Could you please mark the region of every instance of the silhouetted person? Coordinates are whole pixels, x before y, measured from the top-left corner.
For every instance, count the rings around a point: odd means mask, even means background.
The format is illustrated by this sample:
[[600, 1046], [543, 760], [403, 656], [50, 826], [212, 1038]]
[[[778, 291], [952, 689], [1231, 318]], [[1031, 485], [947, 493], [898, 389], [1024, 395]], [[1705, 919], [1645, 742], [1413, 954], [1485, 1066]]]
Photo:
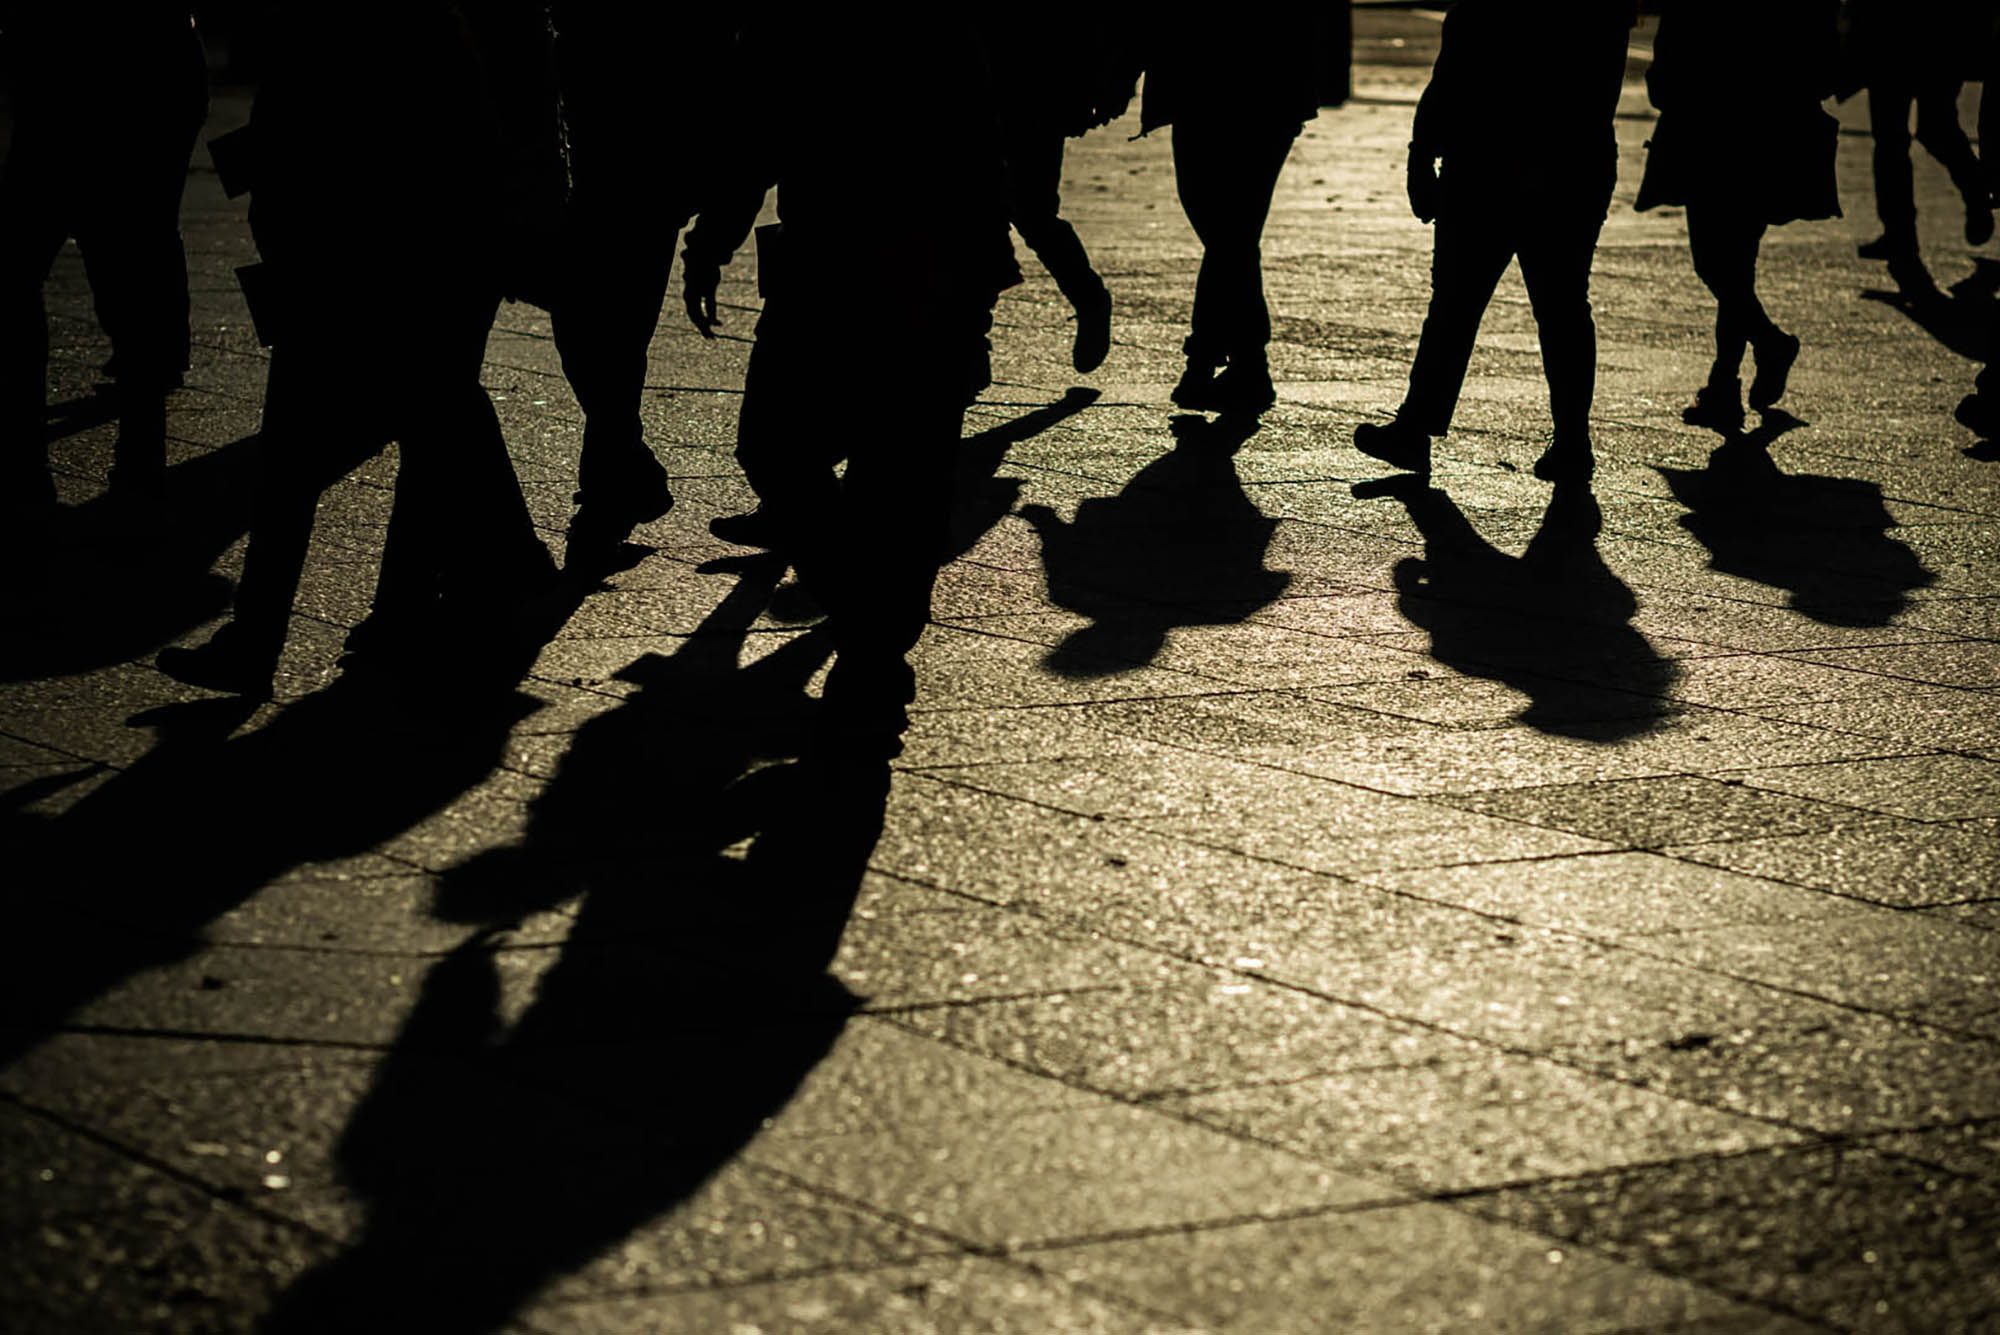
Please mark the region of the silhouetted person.
[[675, 244], [713, 173], [714, 135], [704, 123], [737, 94], [727, 86], [735, 23], [728, 7], [601, 4], [593, 0], [561, 0], [553, 6], [557, 61], [569, 154], [571, 190], [552, 305], [552, 329], [562, 365], [586, 419], [571, 540], [592, 547], [618, 542], [634, 525], [661, 517], [674, 502], [665, 471], [644, 439], [640, 414], [648, 353], [666, 293]]
[[1964, 237], [1970, 245], [1981, 245], [1994, 235], [1992, 200], [1975, 151], [1959, 123], [1957, 107], [1965, 59], [1988, 42], [1994, 21], [1992, 5], [1982, 0], [1850, 0], [1850, 48], [1858, 53], [1867, 88], [1876, 210], [1884, 232], [1858, 249], [1861, 257], [1896, 262], [1914, 257], [1918, 243], [1911, 157], [1911, 113], [1915, 107], [1916, 139], [1947, 170], [1965, 205]]
[[[494, 101], [519, 88], [518, 53], [534, 36], [510, 25], [530, 11], [494, 6], [472, 24], [443, 1], [381, 2], [344, 12], [356, 30], [376, 35], [365, 50], [329, 41], [315, 18], [275, 9], [253, 115], [254, 153], [251, 222], [263, 262], [245, 278], [260, 336], [273, 347], [262, 425], [263, 470], [233, 620], [200, 648], [162, 651], [161, 669], [190, 684], [255, 695], [270, 691], [322, 491], [391, 438], [401, 445], [396, 494], [373, 611], [349, 645], [415, 643], [449, 625], [440, 615], [475, 616], [548, 580], [554, 568], [529, 519], [480, 370], [509, 263], [506, 126], [527, 120]], [[373, 87], [398, 89], [394, 99], [356, 94], [354, 62], [366, 58]], [[356, 143], [370, 146], [365, 184], [350, 168]]]
[[1050, 5], [1040, 13], [1011, 6], [988, 13], [987, 54], [996, 87], [1003, 153], [1006, 160], [1011, 224], [1047, 269], [1075, 313], [1077, 326], [1072, 352], [1073, 369], [1086, 374], [1100, 366], [1109, 351], [1112, 299], [1073, 226], [1060, 216], [1060, 190], [1065, 141], [1123, 116], [1133, 95], [1138, 72], [1136, 51], [1119, 36], [1127, 26], [1094, 9], [1069, 7], [1058, 15]]
[[1317, 115], [1321, 61], [1315, 24], [1301, 21], [1292, 7], [1252, 3], [1206, 12], [1199, 18], [1167, 18], [1149, 40], [1142, 108], [1142, 133], [1170, 124], [1177, 189], [1185, 213], [1203, 248], [1182, 375], [1171, 395], [1175, 405], [1198, 411], [1258, 414], [1276, 402], [1266, 351], [1272, 333], [1261, 268], [1261, 236], [1280, 171], [1303, 124]]
[[[823, 694], [831, 734], [897, 751], [915, 678], [904, 657], [928, 621], [931, 587], [946, 551], [955, 457], [964, 410], [988, 380], [986, 335], [997, 293], [1020, 280], [1007, 230], [1006, 184], [996, 122], [943, 109], [993, 106], [978, 74], [976, 35], [966, 20], [933, 16], [914, 22], [814, 12], [746, 25], [743, 64], [766, 91], [749, 99], [731, 197], [707, 208], [689, 241], [687, 305], [698, 326], [712, 308], [715, 275], [745, 235], [768, 182], [777, 182], [779, 223], [758, 237], [759, 284], [764, 299], [739, 418], [737, 457], [759, 501], [751, 540], [780, 547], [830, 617], [837, 654]], [[815, 107], [821, 133], [779, 114], [797, 104]], [[828, 411], [866, 387], [869, 397], [845, 418]]]
[[1840, 216], [1833, 166], [1839, 126], [1818, 104], [1833, 90], [1834, 0], [1768, 0], [1752, 6], [1719, 6], [1699, 0], [1669, 0], [1663, 10], [1647, 87], [1659, 114], [1636, 207], [1685, 205], [1693, 267], [1717, 300], [1716, 354], [1705, 384], [1682, 415], [1686, 422], [1729, 433], [1741, 426], [1745, 393], [1738, 376], [1746, 347], [1755, 351], [1756, 372], [1746, 394], [1751, 409], [1768, 409], [1780, 400], [1801, 345], [1769, 318], [1755, 291], [1758, 252], [1767, 227], [1797, 220]]
[[47, 469], [44, 424], [49, 335], [40, 290], [65, 239], [74, 236], [82, 253], [100, 325], [112, 344], [120, 424], [111, 484], [120, 492], [154, 482], [164, 470], [165, 400], [189, 368], [189, 295], [178, 213], [193, 145], [206, 113], [207, 83], [203, 52], [186, 7], [87, 3], [8, 5], [0, 29], [0, 55], [12, 119], [12, 134], [0, 183], [0, 441], [0, 497], [10, 527], [17, 514], [52, 511], [55, 495]]
[[1518, 258], [1537, 322], [1553, 422], [1552, 442], [1533, 468], [1537, 477], [1552, 481], [1588, 478], [1594, 469], [1588, 422], [1596, 373], [1596, 339], [1588, 292], [1594, 252], [1615, 182], [1617, 149], [1612, 125], [1622, 82], [1631, 11], [1606, 0], [1461, 0], [1445, 21], [1439, 55], [1415, 116], [1408, 166], [1408, 194], [1415, 217], [1435, 225], [1431, 299], [1403, 403], [1391, 423], [1357, 426], [1354, 443], [1364, 454], [1427, 475], [1432, 437], [1446, 434], [1455, 411], [1483, 313], [1509, 261]]

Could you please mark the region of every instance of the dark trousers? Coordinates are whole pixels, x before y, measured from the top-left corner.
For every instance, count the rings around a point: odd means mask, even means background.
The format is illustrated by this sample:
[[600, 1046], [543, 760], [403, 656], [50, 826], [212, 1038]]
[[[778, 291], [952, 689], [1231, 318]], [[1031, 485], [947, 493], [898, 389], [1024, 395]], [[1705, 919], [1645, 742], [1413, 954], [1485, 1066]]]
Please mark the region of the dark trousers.
[[[842, 356], [836, 331], [815, 328], [834, 305], [788, 294], [767, 299], [748, 366], [735, 454], [760, 502], [795, 535], [791, 555], [803, 581], [832, 615], [834, 639], [849, 678], [863, 667], [900, 679], [908, 673], [900, 664], [929, 619], [931, 590], [948, 542], [951, 493], [964, 408], [963, 344], [977, 341], [978, 320], [921, 338], [902, 331], [898, 387], [856, 420], [832, 420], [826, 408], [869, 371], [864, 362], [898, 336], [892, 330], [861, 338], [847, 331], [858, 356]], [[833, 470], [845, 458], [844, 477]]]
[[1191, 364], [1213, 367], [1228, 362], [1263, 363], [1271, 329], [1261, 270], [1261, 237], [1278, 177], [1299, 127], [1296, 123], [1258, 125], [1182, 120], [1173, 125], [1173, 151], [1177, 188], [1185, 214], [1203, 246], [1189, 337], [1183, 347]]
[[1004, 145], [1008, 175], [1010, 223], [1045, 266], [1073, 308], [1102, 301], [1107, 292], [1073, 226], [1059, 216], [1061, 171], [1067, 137], [1057, 128], [1035, 125], [1009, 126], [1005, 128]]
[[498, 297], [474, 291], [426, 292], [416, 280], [401, 285], [398, 346], [371, 345], [371, 383], [365, 398], [354, 395], [349, 363], [355, 346], [369, 346], [366, 333], [339, 322], [317, 325], [273, 348], [260, 437], [262, 468], [235, 610], [235, 633], [246, 653], [274, 660], [282, 646], [304, 566], [320, 494], [391, 439], [400, 444], [399, 475], [374, 606], [386, 615], [424, 615], [439, 594], [477, 594], [548, 568], [548, 558], [527, 513], [492, 403], [478, 380], [487, 336], [497, 309]]
[[[682, 25], [652, 6], [558, 5], [559, 36], [556, 49], [570, 157], [571, 195], [565, 226], [563, 265], [552, 316], [552, 330], [564, 373], [586, 418], [580, 481], [586, 493], [600, 470], [615, 479], [620, 461], [643, 449], [639, 412], [652, 340], [667, 292], [676, 239], [694, 212], [695, 171], [688, 158], [699, 132], [673, 125], [656, 82], [659, 53], [667, 48], [682, 49]], [[693, 39], [685, 52], [691, 60], [714, 59], [718, 53]]]
[[1963, 195], [1974, 198], [1984, 197], [1977, 156], [1957, 118], [1957, 102], [1961, 84], [1954, 79], [1934, 79], [1919, 83], [1880, 81], [1870, 86], [1868, 100], [1873, 149], [1872, 160], [1877, 212], [1887, 234], [1914, 241], [1916, 210], [1914, 203], [1910, 123], [1912, 106], [1916, 109], [1916, 138], [1949, 172], [1953, 182]]
[[1589, 298], [1589, 283], [1596, 244], [1608, 204], [1609, 190], [1587, 192], [1528, 211], [1517, 205], [1499, 209], [1452, 199], [1480, 200], [1486, 190], [1457, 190], [1447, 175], [1445, 206], [1435, 224], [1431, 296], [1401, 416], [1433, 435], [1445, 435], [1454, 415], [1482, 317], [1509, 262], [1518, 258], [1537, 324], [1554, 428], [1557, 437], [1587, 436], [1596, 372], [1595, 328]]
[[1762, 341], [1777, 330], [1762, 306], [1755, 289], [1758, 254], [1766, 226], [1761, 217], [1743, 212], [1726, 199], [1692, 200], [1687, 208], [1690, 249], [1695, 271], [1717, 300], [1715, 327], [1716, 356], [1709, 382], [1723, 386], [1737, 378], [1746, 345]]

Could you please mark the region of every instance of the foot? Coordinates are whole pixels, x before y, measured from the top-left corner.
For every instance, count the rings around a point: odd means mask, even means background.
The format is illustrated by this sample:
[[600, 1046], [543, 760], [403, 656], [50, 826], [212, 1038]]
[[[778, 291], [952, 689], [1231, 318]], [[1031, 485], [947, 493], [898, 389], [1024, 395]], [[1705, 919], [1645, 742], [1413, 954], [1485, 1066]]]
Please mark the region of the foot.
[[1101, 366], [1108, 354], [1111, 337], [1111, 299], [1107, 290], [1095, 299], [1079, 304], [1077, 308], [1077, 325], [1072, 352], [1072, 367], [1079, 373], [1087, 374]]
[[580, 507], [593, 512], [593, 520], [606, 525], [621, 521], [628, 527], [662, 518], [674, 504], [665, 469], [641, 440], [635, 439], [612, 454], [600, 445], [594, 452], [587, 441], [580, 487], [573, 498]]
[[1588, 481], [1594, 473], [1594, 457], [1591, 442], [1586, 438], [1554, 438], [1532, 467], [1533, 475], [1538, 479], [1558, 485]]
[[1403, 469], [1425, 476], [1429, 476], [1431, 439], [1428, 433], [1398, 418], [1386, 424], [1363, 423], [1354, 428], [1353, 439], [1355, 446], [1361, 453]]
[[1915, 238], [1887, 232], [1880, 236], [1857, 247], [1858, 257], [1871, 260], [1889, 260], [1914, 253], [1916, 249]]
[[1748, 390], [1748, 402], [1751, 409], [1762, 410], [1774, 406], [1785, 393], [1788, 376], [1800, 350], [1800, 341], [1794, 336], [1778, 331], [1755, 347], [1756, 371]]
[[1214, 388], [1216, 377], [1216, 368], [1190, 361], [1169, 397], [1176, 406], [1193, 411], [1215, 411]]
[[1682, 412], [1682, 419], [1686, 424], [1706, 427], [1726, 434], [1741, 430], [1744, 418], [1739, 381], [1733, 378], [1726, 381], [1712, 381], [1697, 392], [1695, 398]]
[[769, 549], [775, 549], [783, 545], [787, 535], [787, 526], [767, 509], [760, 506], [748, 512], [734, 515], [719, 516], [711, 520], [708, 526], [712, 535], [723, 541], [742, 546]]
[[1211, 410], [1223, 414], [1255, 416], [1269, 409], [1276, 403], [1275, 389], [1266, 364], [1261, 361], [1253, 362], [1233, 362], [1226, 366], [1210, 385], [1208, 394]]
[[276, 664], [276, 652], [254, 650], [244, 645], [240, 634], [233, 625], [222, 627], [208, 643], [194, 647], [169, 647], [161, 650], [155, 658], [155, 666], [166, 675], [185, 684], [256, 699], [270, 699]]

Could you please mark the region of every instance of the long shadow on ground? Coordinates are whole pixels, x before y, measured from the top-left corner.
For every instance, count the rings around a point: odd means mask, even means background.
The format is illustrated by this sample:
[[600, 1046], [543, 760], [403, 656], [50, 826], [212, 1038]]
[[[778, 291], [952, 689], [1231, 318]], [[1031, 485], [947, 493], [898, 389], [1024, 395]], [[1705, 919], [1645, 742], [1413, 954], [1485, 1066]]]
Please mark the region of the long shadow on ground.
[[1183, 415], [1171, 420], [1176, 448], [1139, 470], [1118, 495], [1082, 501], [1073, 520], [1064, 523], [1048, 506], [1030, 505], [1019, 511], [1039, 532], [1050, 601], [1091, 620], [1050, 651], [1045, 666], [1067, 676], [1095, 676], [1152, 663], [1175, 627], [1240, 623], [1280, 596], [1291, 581], [1290, 573], [1265, 569], [1264, 560], [1277, 526], [1246, 496], [1235, 470], [1234, 453], [1256, 429], [1256, 419]]
[[[237, 736], [254, 707], [231, 697], [165, 707], [130, 721], [156, 729], [159, 741], [140, 761], [106, 779], [95, 767], [0, 794], [0, 838], [10, 850], [9, 938], [5, 974], [0, 980], [0, 1066], [61, 1027], [89, 1001], [143, 970], [175, 963], [205, 949], [205, 925], [301, 864], [339, 859], [376, 849], [477, 786], [500, 766], [512, 725], [542, 705], [515, 688], [543, 643], [568, 619], [579, 590], [514, 620], [454, 627], [442, 642], [383, 647], [324, 690], [288, 706], [257, 731]], [[98, 784], [52, 820], [28, 813], [30, 804], [73, 781]]]
[[[867, 746], [845, 751], [818, 727], [809, 685], [834, 651], [829, 627], [758, 636], [751, 629], [785, 574], [782, 556], [732, 559], [735, 587], [673, 655], [646, 655], [617, 674], [636, 691], [579, 730], [517, 845], [476, 856], [442, 876], [434, 912], [476, 932], [427, 976], [419, 999], [336, 1151], [344, 1181], [366, 1204], [364, 1227], [347, 1249], [280, 1296], [267, 1330], [350, 1332], [385, 1320], [442, 1334], [496, 1330], [539, 1293], [690, 1197], [741, 1151], [835, 1043], [860, 1001], [828, 972], [884, 819], [890, 770]], [[1087, 406], [1095, 394], [1078, 393], [964, 441], [954, 544], [963, 551], [1013, 503], [1014, 488], [990, 477], [1010, 445]], [[563, 907], [575, 922], [519, 1018], [508, 1024], [501, 1003], [506, 930], [525, 915]], [[777, 646], [747, 665], [739, 660], [759, 639]]]
[[247, 530], [257, 437], [252, 435], [168, 468], [156, 497], [140, 506], [106, 495], [61, 511], [42, 550], [26, 554], [26, 568], [11, 571], [5, 598], [10, 632], [0, 639], [0, 680], [27, 680], [81, 672], [142, 657], [222, 612], [229, 605], [232, 583], [211, 571], [216, 558]]
[[1909, 547], [1888, 535], [1895, 525], [1877, 484], [1860, 480], [1784, 473], [1768, 455], [1769, 446], [1801, 422], [1774, 410], [1755, 431], [1727, 436], [1702, 470], [1659, 469], [1675, 496], [1690, 512], [1679, 522], [1709, 549], [1713, 569], [1787, 591], [1791, 608], [1824, 625], [1885, 626], [1908, 605], [1908, 591], [1929, 585], [1936, 579]]
[[1411, 623], [1431, 633], [1431, 656], [1457, 672], [1501, 682], [1531, 697], [1518, 720], [1549, 734], [1606, 742], [1655, 730], [1671, 708], [1665, 701], [1680, 671], [1629, 624], [1637, 605], [1631, 590], [1605, 565], [1595, 546], [1603, 515], [1588, 487], [1558, 487], [1537, 532], [1519, 558], [1501, 551], [1479, 534], [1445, 493], [1414, 477], [1401, 476], [1355, 486], [1357, 497], [1391, 495], [1403, 502], [1425, 541], [1425, 555], [1400, 561], [1394, 571], [1399, 610]]

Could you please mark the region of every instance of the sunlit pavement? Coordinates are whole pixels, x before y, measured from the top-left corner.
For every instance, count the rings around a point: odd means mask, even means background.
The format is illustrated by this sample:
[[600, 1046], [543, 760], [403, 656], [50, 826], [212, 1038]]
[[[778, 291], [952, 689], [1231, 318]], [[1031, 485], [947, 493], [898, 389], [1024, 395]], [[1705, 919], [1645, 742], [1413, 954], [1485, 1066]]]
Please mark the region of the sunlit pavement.
[[[1532, 318], [1513, 275], [1489, 312], [1463, 407], [1428, 492], [1387, 486], [1348, 437], [1396, 406], [1425, 300], [1430, 235], [1403, 210], [1399, 159], [1424, 64], [1364, 65], [1353, 104], [1321, 115], [1292, 153], [1265, 238], [1280, 401], [1235, 453], [1169, 407], [1198, 252], [1174, 199], [1166, 134], [1135, 140], [1136, 116], [1072, 145], [1064, 201], [1118, 300], [1111, 359], [1073, 395], [1067, 312], [1039, 267], [1000, 304], [995, 387], [970, 415], [963, 555], [940, 578], [907, 749], [830, 971], [856, 1000], [782, 962], [817, 887], [769, 905], [721, 903], [755, 840], [720, 821], [717, 721], [786, 736], [819, 660], [769, 658], [810, 633], [786, 590], [760, 615], [762, 569], [705, 531], [750, 498], [729, 454], [756, 291], [747, 259], [726, 275], [725, 342], [662, 320], [646, 419], [680, 502], [541, 652], [476, 765], [459, 774], [406, 726], [327, 727], [342, 635], [367, 610], [394, 452], [328, 493], [276, 702], [244, 721], [231, 746], [309, 777], [337, 740], [352, 784], [302, 782], [295, 815], [252, 833], [203, 810], [109, 898], [82, 873], [13, 953], [140, 939], [0, 1081], [2, 1325], [15, 1332], [239, 1330], [321, 1266], [386, 1330], [679, 1331], [1983, 1330], [2000, 1325], [2000, 457], [1955, 424], [1997, 271], [1965, 248], [1943, 171], [1918, 158], [1926, 260], [1949, 299], [1913, 306], [1853, 246], [1874, 234], [1863, 106], [1841, 108], [1844, 220], [1780, 228], [1765, 244], [1762, 283], [1773, 318], [1805, 340], [1782, 420], [1725, 451], [1678, 412], [1706, 370], [1711, 305], [1690, 271], [1680, 217], [1630, 211], [1650, 117], [1635, 79], [1621, 116], [1622, 180], [1598, 258], [1597, 531], [1529, 475], [1546, 418]], [[83, 597], [140, 626], [104, 654], [56, 666], [0, 686], [10, 837], [46, 839], [171, 780], [183, 689], [148, 666], [166, 636], [201, 637], [220, 600], [147, 622], [129, 589], [142, 574], [97, 551]], [[253, 432], [264, 365], [230, 276], [250, 242], [203, 154], [188, 192], [198, 363], [170, 418], [178, 475]], [[580, 429], [540, 311], [509, 306], [489, 347], [489, 376], [537, 522], [560, 547]], [[104, 354], [72, 251], [52, 284], [58, 405], [86, 399]], [[75, 411], [54, 450], [66, 502], [99, 513], [112, 430]], [[830, 430], [861, 432], [896, 409], [894, 350], [826, 410]], [[531, 859], [538, 896], [496, 930], [474, 925], [482, 872]], [[649, 843], [665, 833], [706, 849], [699, 877]], [[369, 348], [354, 348], [353, 392], [369, 392]]]

